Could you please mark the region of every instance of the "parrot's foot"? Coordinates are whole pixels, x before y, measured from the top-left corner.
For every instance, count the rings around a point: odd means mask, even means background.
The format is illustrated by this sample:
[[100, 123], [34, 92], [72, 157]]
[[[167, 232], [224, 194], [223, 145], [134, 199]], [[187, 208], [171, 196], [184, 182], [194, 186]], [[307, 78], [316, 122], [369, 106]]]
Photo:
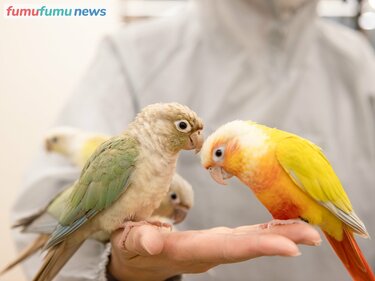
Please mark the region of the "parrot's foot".
[[144, 225], [151, 225], [159, 227], [165, 227], [170, 229], [171, 230], [172, 230], [172, 226], [171, 224], [158, 221], [140, 221], [136, 222], [132, 221], [125, 221], [122, 226], [124, 228], [120, 241], [119, 246], [124, 250], [126, 250], [126, 241], [130, 231], [131, 231], [132, 228], [137, 227]]
[[282, 225], [299, 224], [305, 224], [305, 222], [299, 219], [293, 219], [283, 220], [275, 219], [271, 221], [262, 225], [261, 226], [262, 229], [269, 229], [275, 226]]
[[169, 228], [169, 230], [172, 230], [173, 228], [172, 224], [164, 222], [158, 221], [147, 221], [147, 223], [158, 227], [162, 227]]

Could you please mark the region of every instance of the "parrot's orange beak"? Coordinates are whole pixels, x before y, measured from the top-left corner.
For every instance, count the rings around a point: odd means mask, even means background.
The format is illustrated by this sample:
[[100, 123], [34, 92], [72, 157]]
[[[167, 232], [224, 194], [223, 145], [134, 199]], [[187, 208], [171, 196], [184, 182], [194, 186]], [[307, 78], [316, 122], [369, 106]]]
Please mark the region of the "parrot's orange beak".
[[196, 154], [197, 153], [200, 151], [204, 141], [203, 135], [201, 130], [199, 130], [190, 135], [190, 143], [189, 141], [184, 149], [188, 150], [195, 149]]
[[229, 173], [226, 172], [223, 168], [218, 166], [213, 166], [215, 167], [209, 167], [208, 169], [212, 178], [218, 183], [223, 185], [227, 185], [228, 184], [224, 181], [227, 179], [231, 178], [233, 175]]

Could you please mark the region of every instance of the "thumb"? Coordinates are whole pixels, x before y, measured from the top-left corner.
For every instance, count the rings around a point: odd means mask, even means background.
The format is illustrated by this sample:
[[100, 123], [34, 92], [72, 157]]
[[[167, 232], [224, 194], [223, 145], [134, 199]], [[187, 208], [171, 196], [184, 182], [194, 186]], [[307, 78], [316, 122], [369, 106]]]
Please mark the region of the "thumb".
[[[126, 240], [125, 244], [126, 252], [131, 255], [151, 256], [160, 254], [163, 249], [164, 245], [164, 241], [163, 236], [158, 227], [147, 225], [143, 225], [141, 226], [133, 227], [128, 234]], [[121, 238], [121, 231], [113, 238], [116, 246]]]

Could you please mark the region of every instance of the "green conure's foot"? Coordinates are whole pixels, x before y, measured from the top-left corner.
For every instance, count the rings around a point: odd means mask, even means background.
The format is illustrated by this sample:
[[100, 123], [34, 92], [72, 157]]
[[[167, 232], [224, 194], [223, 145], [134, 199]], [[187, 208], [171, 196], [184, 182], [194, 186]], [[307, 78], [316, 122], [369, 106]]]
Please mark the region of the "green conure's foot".
[[172, 225], [168, 223], [157, 221], [137, 221], [139, 222], [131, 221], [125, 221], [122, 226], [124, 229], [120, 240], [119, 245], [122, 249], [126, 251], [126, 241], [129, 234], [132, 228], [141, 226], [146, 225], [152, 225], [157, 227], [161, 227], [170, 228], [168, 229], [172, 230]]

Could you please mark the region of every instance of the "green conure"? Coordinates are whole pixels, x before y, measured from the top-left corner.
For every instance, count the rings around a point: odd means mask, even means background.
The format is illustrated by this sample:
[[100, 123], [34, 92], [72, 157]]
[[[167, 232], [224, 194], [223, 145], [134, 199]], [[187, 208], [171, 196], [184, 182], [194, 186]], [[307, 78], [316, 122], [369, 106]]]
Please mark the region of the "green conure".
[[[0, 270], [0, 276], [39, 251], [45, 246], [51, 234], [56, 229], [57, 221], [62, 213], [67, 200], [73, 190], [74, 186], [70, 186], [58, 194], [41, 210], [29, 216], [22, 218], [15, 223], [13, 227], [20, 227], [23, 233], [32, 233], [39, 234], [36, 239], [24, 248], [16, 258], [7, 264], [4, 268]], [[158, 220], [164, 222], [177, 224], [183, 221], [194, 203], [194, 192], [192, 186], [186, 180], [175, 172], [168, 193], [164, 197], [159, 207], [154, 211], [150, 220], [154, 221]], [[110, 233], [104, 231], [100, 231], [91, 235], [90, 237], [104, 243], [108, 242], [110, 238]]]
[[80, 177], [75, 183], [71, 194], [67, 200], [57, 227], [44, 247], [48, 250], [43, 264], [33, 281], [51, 281], [83, 242], [93, 234], [101, 231], [109, 233], [124, 226], [127, 221], [143, 221], [149, 219], [169, 190], [174, 173], [179, 150], [200, 150], [203, 142], [202, 130], [203, 126], [201, 119], [188, 107], [175, 103], [149, 105], [142, 110], [124, 133], [105, 142], [97, 149], [87, 162], [81, 173]]

